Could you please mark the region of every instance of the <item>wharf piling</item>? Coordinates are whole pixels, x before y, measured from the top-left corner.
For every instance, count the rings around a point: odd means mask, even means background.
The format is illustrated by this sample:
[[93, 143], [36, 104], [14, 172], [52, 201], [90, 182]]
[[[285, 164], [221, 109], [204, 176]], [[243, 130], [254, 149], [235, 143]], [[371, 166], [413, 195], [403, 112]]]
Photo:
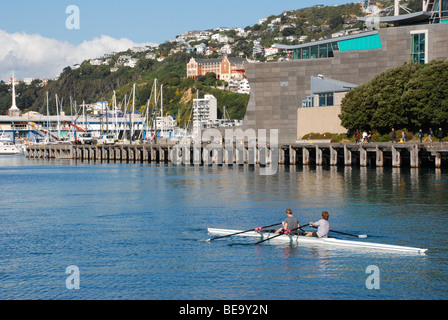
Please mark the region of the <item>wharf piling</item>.
[[448, 166], [448, 143], [425, 143], [421, 144], [411, 143], [370, 143], [366, 144], [344, 143], [298, 143], [289, 145], [276, 146], [262, 145], [251, 146], [245, 145], [239, 145], [229, 149], [218, 144], [186, 145], [163, 144], [127, 145], [33, 145], [27, 146], [26, 156], [31, 159], [68, 159], [98, 162], [146, 162], [201, 165], [212, 165], [255, 164], [263, 166], [276, 162], [281, 165], [350, 166], [354, 165], [362, 167], [409, 167], [413, 168], [426, 167], [432, 167], [439, 168]]
[[291, 164], [295, 164], [310, 165], [310, 164], [335, 166], [342, 165], [346, 166], [357, 165], [361, 167], [393, 167], [397, 168], [406, 166], [411, 168], [428, 167], [440, 168], [448, 165], [448, 144], [440, 143], [376, 143], [361, 144], [349, 143], [301, 143], [282, 147], [282, 151], [286, 154], [280, 157]]

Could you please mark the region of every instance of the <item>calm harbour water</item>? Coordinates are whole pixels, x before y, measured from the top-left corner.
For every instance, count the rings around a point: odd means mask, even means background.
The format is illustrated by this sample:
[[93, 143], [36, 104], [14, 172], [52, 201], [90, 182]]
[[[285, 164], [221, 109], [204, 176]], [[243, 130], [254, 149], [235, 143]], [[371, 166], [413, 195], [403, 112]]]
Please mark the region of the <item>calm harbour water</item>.
[[[233, 167], [182, 167], [148, 164], [99, 164], [65, 161], [29, 160], [23, 157], [1, 157], [0, 162], [0, 299], [121, 299], [184, 300], [381, 299], [448, 299], [448, 229], [448, 171], [428, 169], [283, 167], [273, 176], [260, 176], [257, 168], [245, 166]], [[368, 234], [368, 241], [428, 248], [426, 256], [318, 247], [265, 244], [254, 245], [254, 239], [232, 237], [206, 243], [202, 241], [211, 237], [207, 232], [208, 227], [239, 229], [244, 230], [279, 222], [285, 218], [284, 210], [291, 207], [301, 223], [319, 220], [321, 210], [329, 210], [331, 229], [356, 234]], [[80, 290], [66, 289], [66, 267], [76, 265], [80, 272]], [[373, 264], [380, 270], [380, 289], [366, 288], [367, 268]]]

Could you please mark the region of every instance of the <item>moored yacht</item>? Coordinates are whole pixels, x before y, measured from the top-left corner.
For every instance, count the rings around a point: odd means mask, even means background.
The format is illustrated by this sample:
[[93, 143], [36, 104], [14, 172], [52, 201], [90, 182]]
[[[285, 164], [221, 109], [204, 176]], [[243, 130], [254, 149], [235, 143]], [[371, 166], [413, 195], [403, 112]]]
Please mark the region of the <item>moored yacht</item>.
[[0, 137], [0, 155], [10, 155], [21, 154], [20, 150], [17, 147], [11, 139], [7, 137], [2, 134]]

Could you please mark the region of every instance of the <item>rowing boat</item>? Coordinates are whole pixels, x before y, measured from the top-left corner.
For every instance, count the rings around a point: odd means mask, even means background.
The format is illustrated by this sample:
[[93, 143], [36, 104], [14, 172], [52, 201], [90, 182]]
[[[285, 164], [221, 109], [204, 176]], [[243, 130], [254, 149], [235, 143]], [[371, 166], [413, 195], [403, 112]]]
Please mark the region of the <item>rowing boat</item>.
[[[302, 245], [321, 245], [331, 247], [335, 246], [338, 247], [346, 247], [377, 250], [385, 251], [411, 253], [423, 254], [428, 250], [419, 248], [404, 246], [393, 245], [360, 241], [347, 240], [332, 238], [318, 238], [295, 235], [285, 235], [277, 236], [277, 234], [268, 232], [263, 232], [251, 231], [238, 234], [236, 235], [239, 236], [254, 237], [263, 240], [272, 238], [272, 241], [278, 243], [285, 243]], [[207, 228], [210, 234], [222, 236], [234, 234], [238, 233], [238, 230]]]

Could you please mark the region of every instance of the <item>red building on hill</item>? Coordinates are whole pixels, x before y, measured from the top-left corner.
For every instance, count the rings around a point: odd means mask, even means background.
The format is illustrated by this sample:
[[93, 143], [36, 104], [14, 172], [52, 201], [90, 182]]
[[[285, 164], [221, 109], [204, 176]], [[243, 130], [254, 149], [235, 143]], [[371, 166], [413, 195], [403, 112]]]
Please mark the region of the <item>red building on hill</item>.
[[217, 78], [218, 79], [227, 81], [231, 79], [241, 79], [245, 78], [245, 66], [247, 62], [247, 59], [224, 56], [223, 58], [217, 59], [206, 59], [192, 58], [187, 65], [187, 76], [195, 79], [199, 76], [204, 76], [208, 73], [215, 73]]

